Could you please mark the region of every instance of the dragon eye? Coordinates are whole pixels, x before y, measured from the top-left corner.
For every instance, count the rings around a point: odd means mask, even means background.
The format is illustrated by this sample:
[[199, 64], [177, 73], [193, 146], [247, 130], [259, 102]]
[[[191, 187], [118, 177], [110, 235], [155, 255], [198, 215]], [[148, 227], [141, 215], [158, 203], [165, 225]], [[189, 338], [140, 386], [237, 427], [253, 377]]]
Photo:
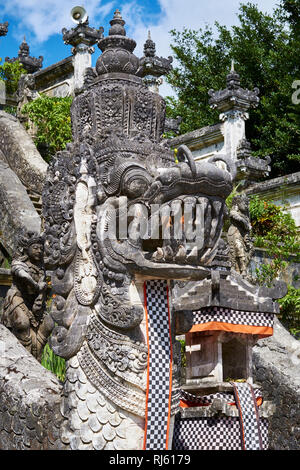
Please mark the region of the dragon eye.
[[131, 199], [134, 199], [143, 195], [146, 191], [151, 183], [151, 178], [146, 171], [140, 171], [132, 170], [127, 172], [124, 176], [122, 183], [122, 193]]

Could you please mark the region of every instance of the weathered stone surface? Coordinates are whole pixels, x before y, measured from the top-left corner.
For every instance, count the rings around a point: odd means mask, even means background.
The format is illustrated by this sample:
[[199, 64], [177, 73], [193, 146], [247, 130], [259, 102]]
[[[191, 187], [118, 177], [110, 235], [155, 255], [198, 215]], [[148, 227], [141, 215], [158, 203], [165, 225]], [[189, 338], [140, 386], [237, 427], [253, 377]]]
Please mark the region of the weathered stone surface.
[[274, 335], [271, 337], [258, 342], [253, 351], [254, 371], [253, 370], [255, 382], [261, 384], [267, 399], [271, 400], [276, 407], [276, 411], [270, 420], [269, 438], [270, 442], [270, 449], [275, 450], [299, 450], [300, 446], [300, 342], [293, 338], [277, 320], [275, 320]]
[[32, 57], [29, 54], [29, 46], [26, 41], [25, 36], [24, 39], [22, 43], [21, 43], [19, 47], [18, 56], [14, 58], [10, 58], [6, 57], [5, 60], [6, 62], [13, 63], [17, 61], [19, 61], [22, 66], [26, 69], [28, 73], [32, 73], [38, 70], [42, 67], [43, 59], [42, 55], [38, 57], [40, 58]]
[[247, 275], [247, 268], [251, 258], [253, 249], [253, 244], [250, 235], [251, 227], [249, 209], [249, 199], [243, 194], [234, 197], [232, 201], [232, 208], [230, 212], [230, 225], [227, 234], [227, 239], [229, 244], [231, 257], [232, 267], [245, 278]]
[[39, 364], [36, 360], [3, 325], [0, 325], [0, 424], [0, 450], [31, 449], [42, 450], [56, 448], [58, 436], [57, 429], [63, 419], [59, 411], [59, 406], [61, 399], [62, 385], [54, 375]]
[[0, 149], [5, 157], [7, 163], [27, 189], [41, 194], [44, 181], [48, 165], [42, 158], [35, 146], [32, 140], [21, 124], [15, 117], [0, 110]]
[[[22, 230], [40, 232], [41, 222], [40, 218], [29, 197], [24, 186], [14, 171], [10, 168], [8, 164], [0, 160], [0, 198], [1, 202], [0, 207], [0, 242], [10, 254], [16, 251], [18, 244], [18, 238]], [[0, 128], [1, 126], [1, 117], [0, 119]]]

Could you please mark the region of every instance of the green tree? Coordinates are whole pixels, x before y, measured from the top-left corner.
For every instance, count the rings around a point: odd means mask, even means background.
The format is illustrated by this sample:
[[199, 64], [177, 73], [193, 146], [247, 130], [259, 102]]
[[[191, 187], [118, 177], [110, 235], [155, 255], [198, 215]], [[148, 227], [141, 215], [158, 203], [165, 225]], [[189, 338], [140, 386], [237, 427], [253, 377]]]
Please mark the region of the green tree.
[[0, 67], [0, 80], [5, 82], [6, 90], [7, 95], [13, 95], [17, 91], [18, 85], [19, 80], [22, 74], [27, 74], [27, 71], [23, 67], [19, 60], [12, 63], [4, 62]]
[[250, 214], [252, 229], [252, 235], [255, 246], [266, 249], [270, 262], [267, 264], [262, 264], [256, 268], [257, 283], [264, 285], [272, 285], [273, 281], [286, 269], [292, 257], [294, 262], [300, 262], [300, 240], [295, 221], [285, 208], [278, 206], [271, 202], [261, 200], [257, 195], [250, 198]]
[[278, 300], [280, 307], [280, 318], [282, 322], [296, 338], [300, 339], [300, 290], [292, 286], [288, 286], [288, 292], [286, 296]]
[[252, 89], [257, 86], [260, 90], [260, 104], [257, 109], [251, 111], [247, 127], [247, 136], [251, 141], [254, 154], [262, 158], [268, 155], [272, 157], [272, 170], [271, 177], [287, 174], [300, 170], [300, 117], [299, 104], [292, 103], [293, 83], [300, 79], [299, 4], [298, 0], [282, 0], [279, 8], [274, 11], [272, 16], [262, 13], [256, 5], [250, 3], [240, 6], [238, 17], [239, 24], [229, 29], [216, 22], [215, 31], [209, 26], [198, 31], [185, 29], [181, 32], [175, 30], [171, 31], [173, 52], [178, 64], [169, 75], [167, 79], [177, 93], [177, 98], [167, 98], [167, 113], [171, 118], [180, 115], [183, 119], [179, 132], [183, 133], [218, 122], [218, 112], [210, 109], [208, 93], [209, 89], [224, 89], [232, 58], [237, 64], [236, 68], [240, 75], [242, 87]]
[[70, 108], [72, 101], [72, 97], [50, 97], [43, 95], [41, 97], [23, 106], [22, 111], [23, 114], [27, 114], [29, 119], [36, 127], [35, 143], [46, 161], [49, 161], [56, 152], [62, 150], [66, 147], [66, 144], [72, 140]]

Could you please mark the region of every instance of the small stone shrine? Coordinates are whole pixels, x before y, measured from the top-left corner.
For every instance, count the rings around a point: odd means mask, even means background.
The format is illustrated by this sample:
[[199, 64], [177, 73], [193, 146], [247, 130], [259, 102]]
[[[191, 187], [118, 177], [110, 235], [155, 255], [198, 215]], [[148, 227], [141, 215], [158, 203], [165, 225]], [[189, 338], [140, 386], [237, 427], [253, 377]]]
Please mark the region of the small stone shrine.
[[273, 288], [259, 287], [252, 285], [236, 271], [215, 262], [210, 274], [207, 278], [198, 282], [178, 283], [174, 290], [176, 299], [173, 305], [177, 311], [192, 311], [192, 327], [185, 336], [186, 344], [186, 380], [181, 389], [181, 411], [176, 418], [173, 447], [180, 450], [268, 450], [268, 420], [275, 410], [271, 402], [263, 401], [261, 389], [253, 383], [252, 370], [252, 349], [259, 339], [273, 335], [274, 316], [279, 312], [279, 307], [275, 300], [284, 296], [287, 292], [285, 283], [279, 281]]

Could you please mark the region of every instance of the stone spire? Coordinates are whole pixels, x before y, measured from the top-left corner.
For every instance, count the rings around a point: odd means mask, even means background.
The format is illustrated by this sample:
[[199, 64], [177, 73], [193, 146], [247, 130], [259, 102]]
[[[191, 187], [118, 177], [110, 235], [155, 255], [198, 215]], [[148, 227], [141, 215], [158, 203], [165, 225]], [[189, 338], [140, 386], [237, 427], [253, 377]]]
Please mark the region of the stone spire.
[[142, 67], [142, 77], [144, 77], [144, 82], [148, 88], [155, 92], [159, 91], [158, 87], [162, 82], [161, 76], [168, 74], [171, 71], [173, 58], [168, 56], [168, 59], [156, 56], [156, 47], [154, 42], [151, 38], [150, 30], [148, 32], [148, 37], [144, 45], [144, 56], [140, 59], [140, 63]]
[[29, 46], [26, 41], [25, 35], [23, 41], [20, 45], [18, 53], [18, 57], [12, 58], [11, 59], [7, 57], [5, 59], [6, 62], [11, 63], [15, 62], [15, 61], [19, 60], [23, 67], [27, 72], [31, 74], [37, 71], [42, 68], [43, 60], [43, 56], [39, 56], [39, 58], [31, 57], [29, 54], [30, 51]]
[[[164, 131], [165, 115], [165, 103], [158, 93], [154, 93], [145, 86], [142, 76], [143, 68], [139, 59], [133, 52], [137, 43], [126, 35], [125, 23], [119, 10], [116, 10], [110, 24], [108, 35], [99, 40], [98, 46], [102, 53], [98, 58], [95, 68], [89, 67], [86, 71], [83, 92], [76, 99], [77, 106], [73, 105], [73, 137], [79, 142], [93, 142], [95, 137], [103, 139], [112, 133], [132, 138], [138, 136], [151, 142], [159, 142]], [[83, 108], [86, 116], [91, 113], [84, 126], [80, 125]]]
[[149, 58], [150, 57], [154, 57], [156, 52], [156, 46], [153, 40], [152, 40], [150, 31], [149, 29], [147, 39], [144, 45], [144, 56]]
[[218, 91], [210, 90], [208, 91], [210, 98], [209, 103], [211, 107], [217, 109], [221, 112], [225, 113], [233, 110], [245, 112], [252, 107], [256, 107], [259, 103], [259, 89], [255, 87], [253, 91], [240, 87], [240, 75], [234, 70], [234, 59], [231, 65], [231, 69], [226, 78], [226, 88]]
[[98, 42], [98, 46], [102, 53], [97, 61], [96, 70], [98, 75], [102, 75], [108, 73], [125, 73], [138, 76], [141, 76], [141, 67], [138, 58], [133, 53], [136, 46], [136, 42], [133, 39], [126, 37], [126, 32], [124, 27], [125, 23], [118, 8], [114, 14], [113, 18], [110, 22], [111, 27], [109, 30], [109, 34]]
[[6, 36], [6, 35], [8, 32], [8, 27], [9, 23], [7, 22], [3, 22], [5, 23], [0, 23], [0, 36]]

